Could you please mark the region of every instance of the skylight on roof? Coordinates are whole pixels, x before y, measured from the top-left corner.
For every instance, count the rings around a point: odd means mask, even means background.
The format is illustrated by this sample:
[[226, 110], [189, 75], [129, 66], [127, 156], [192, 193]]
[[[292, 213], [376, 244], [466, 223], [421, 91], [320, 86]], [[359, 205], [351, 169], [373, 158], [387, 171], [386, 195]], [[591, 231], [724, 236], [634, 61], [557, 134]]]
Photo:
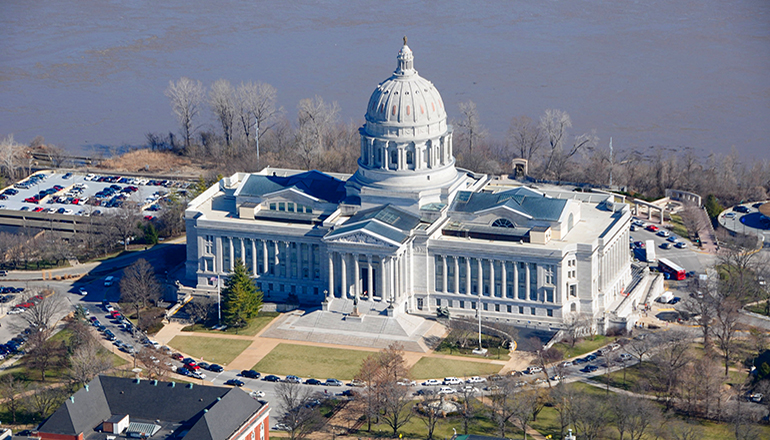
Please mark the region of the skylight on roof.
[[470, 199], [472, 192], [464, 191], [462, 191], [458, 193], [457, 200], [460, 202], [468, 202], [469, 198]]
[[385, 211], [381, 211], [374, 217], [377, 219], [381, 221], [390, 225], [392, 225], [400, 219], [400, 216], [399, 216], [394, 213]]

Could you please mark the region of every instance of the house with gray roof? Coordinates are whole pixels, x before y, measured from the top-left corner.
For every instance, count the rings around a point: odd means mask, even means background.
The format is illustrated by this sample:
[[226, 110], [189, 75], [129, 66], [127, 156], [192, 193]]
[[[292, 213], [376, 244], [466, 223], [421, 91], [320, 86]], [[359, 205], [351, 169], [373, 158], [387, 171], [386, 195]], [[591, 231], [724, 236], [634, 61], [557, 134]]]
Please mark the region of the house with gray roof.
[[[352, 175], [267, 167], [258, 173], [236, 173], [214, 184], [189, 204], [185, 213], [187, 236], [187, 274], [200, 292], [215, 292], [218, 279], [229, 274], [237, 260], [243, 262], [268, 301], [295, 301], [346, 317], [355, 303], [359, 312], [391, 317], [432, 315], [446, 307], [453, 316], [475, 316], [479, 308], [483, 318], [555, 332], [576, 315], [591, 316], [595, 332], [608, 329], [607, 315], [622, 300], [632, 277], [628, 244], [631, 213], [625, 203], [616, 203], [613, 194], [573, 192], [568, 188], [534, 188], [521, 182], [457, 169], [453, 152], [453, 130], [438, 89], [416, 72], [413, 52], [405, 43], [398, 52], [396, 71], [376, 86], [367, 105], [364, 124], [360, 129], [361, 144], [357, 170]], [[622, 315], [615, 323], [629, 325]]]
[[238, 388], [230, 388], [124, 378], [101, 375], [97, 377], [70, 397], [47, 419], [37, 428], [37, 434], [42, 439], [104, 440], [108, 438], [146, 437], [156, 439], [214, 440], [229, 439], [235, 440], [254, 439], [265, 439], [269, 428], [269, 408], [266, 402], [256, 400]]

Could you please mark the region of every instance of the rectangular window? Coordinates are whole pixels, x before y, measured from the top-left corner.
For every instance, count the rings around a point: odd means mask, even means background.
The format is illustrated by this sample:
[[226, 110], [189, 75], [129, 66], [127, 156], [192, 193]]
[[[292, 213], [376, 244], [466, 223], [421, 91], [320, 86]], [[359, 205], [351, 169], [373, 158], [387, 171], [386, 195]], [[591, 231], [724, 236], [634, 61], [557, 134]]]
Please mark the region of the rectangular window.
[[285, 202], [279, 202], [278, 205], [278, 211], [285, 211]]
[[488, 309], [488, 303], [483, 303], [483, 308], [486, 312]]
[[519, 310], [519, 314], [524, 314], [524, 308], [523, 306], [519, 306], [518, 308]]
[[459, 303], [461, 309], [464, 309], [465, 307], [465, 302], [464, 300], [460, 300]]
[[496, 312], [500, 312], [500, 304], [495, 304], [495, 310]]
[[507, 311], [508, 313], [512, 313], [512, 305], [507, 305]]
[[547, 288], [545, 291], [546, 297], [546, 301], [552, 303], [554, 302], [554, 293], [553, 288]]
[[547, 316], [552, 317], [553, 317], [553, 309], [547, 309]]
[[423, 298], [417, 298], [417, 306], [418, 310], [422, 310], [423, 308]]
[[452, 308], [453, 306], [453, 302], [451, 299], [447, 301], [447, 307]]
[[314, 295], [319, 295], [319, 289], [318, 287], [314, 287]]
[[272, 292], [274, 290], [274, 286], [273, 283], [269, 283], [268, 286], [268, 292]]
[[443, 261], [441, 256], [437, 255], [434, 258], [435, 264], [434, 262], [435, 272], [435, 291], [439, 292], [444, 291], [443, 284]]
[[295, 211], [294, 206], [295, 208], [295, 204], [293, 203], [287, 203], [287, 211], [289, 212], [293, 212]]
[[441, 306], [441, 300], [440, 298], [436, 298], [436, 306], [439, 307]]
[[210, 235], [206, 235], [205, 237], [204, 248], [205, 253], [209, 255], [213, 253], [213, 247], [214, 237]]
[[552, 265], [548, 265], [544, 267], [544, 283], [547, 284], [553, 285], [554, 283], [554, 270]]
[[576, 285], [573, 284], [569, 286], [569, 292], [570, 296], [575, 297], [576, 295]]
[[466, 270], [466, 257], [459, 257], [459, 293], [467, 294], [466, 289], [467, 284], [466, 277], [467, 277]]
[[455, 257], [446, 257], [447, 267], [447, 287], [446, 285], [447, 292], [455, 293], [455, 278], [457, 274], [455, 272]]
[[275, 211], [276, 210], [276, 206], [277, 206], [275, 202], [271, 202], [270, 204], [270, 208], [268, 208], [272, 211]]
[[222, 257], [223, 265], [222, 272], [229, 272], [230, 270], [231, 259], [230, 258], [230, 239], [227, 237], [222, 237]]
[[279, 284], [279, 290], [280, 292], [284, 292], [285, 290], [285, 285], [283, 284]]
[[530, 314], [532, 315], [536, 315], [536, 308], [532, 307], [530, 309]]
[[522, 300], [526, 300], [526, 268], [525, 263], [519, 263], [517, 268], [518, 272], [518, 299]]
[[475, 310], [477, 308], [477, 304], [474, 300], [472, 303], [471, 301], [471, 309]]

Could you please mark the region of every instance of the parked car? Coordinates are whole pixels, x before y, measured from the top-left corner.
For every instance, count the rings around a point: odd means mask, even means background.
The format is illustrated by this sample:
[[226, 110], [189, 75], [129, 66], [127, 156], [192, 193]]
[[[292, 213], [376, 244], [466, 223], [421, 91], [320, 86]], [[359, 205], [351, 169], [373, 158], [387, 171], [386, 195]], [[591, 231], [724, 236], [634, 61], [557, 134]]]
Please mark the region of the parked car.
[[443, 380], [443, 384], [446, 385], [458, 385], [463, 383], [464, 382], [460, 379], [456, 377], [445, 377]]
[[675, 243], [675, 247], [681, 249], [685, 249], [687, 246], [688, 245], [684, 242], [680, 241]]
[[272, 382], [280, 382], [281, 380], [282, 379], [278, 376], [274, 375], [267, 375], [262, 378], [262, 380]]
[[670, 235], [668, 231], [664, 230], [659, 230], [657, 233], [658, 236], [664, 237], [668, 237]]
[[314, 378], [309, 378], [311, 379], [307, 379], [304, 383], [308, 385], [322, 385], [323, 383], [322, 381]]
[[651, 232], [656, 232], [660, 229], [656, 226], [651, 224], [647, 226], [646, 229]]
[[301, 379], [298, 377], [294, 375], [287, 375], [285, 379], [284, 378], [284, 382], [291, 383], [301, 383]]
[[486, 382], [486, 378], [483, 378], [478, 376], [474, 376], [466, 380], [467, 383], [481, 383]]
[[436, 379], [429, 379], [421, 383], [424, 386], [436, 386], [441, 385], [441, 382]]
[[241, 387], [245, 385], [246, 384], [242, 381], [237, 379], [229, 379], [223, 384], [232, 386]]
[[255, 379], [260, 377], [260, 373], [254, 370], [249, 369], [251, 370], [242, 370], [241, 372], [241, 376], [249, 378]]
[[444, 395], [448, 394], [452, 394], [456, 393], [456, 390], [453, 388], [445, 386], [443, 386], [439, 389], [438, 393], [439, 395], [444, 394]]
[[219, 373], [224, 371], [224, 368], [221, 366], [217, 364], [212, 364], [211, 366], [210, 364], [209, 371]]

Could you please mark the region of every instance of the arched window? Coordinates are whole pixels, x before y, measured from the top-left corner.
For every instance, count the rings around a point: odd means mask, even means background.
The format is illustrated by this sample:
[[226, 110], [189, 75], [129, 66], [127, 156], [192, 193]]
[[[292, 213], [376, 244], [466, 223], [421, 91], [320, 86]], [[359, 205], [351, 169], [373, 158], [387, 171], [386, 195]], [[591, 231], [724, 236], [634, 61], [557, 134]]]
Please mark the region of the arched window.
[[513, 228], [516, 226], [509, 220], [504, 218], [498, 218], [492, 223], [492, 227]]
[[393, 165], [397, 165], [398, 163], [398, 151], [394, 149], [395, 150], [391, 150], [391, 162]]
[[406, 156], [406, 161], [408, 165], [413, 165], [414, 163], [414, 153], [411, 151], [407, 151]]
[[568, 233], [573, 228], [574, 224], [574, 217], [572, 213], [571, 212], [568, 218]]
[[576, 303], [572, 303], [571, 306], [571, 312], [576, 312]]

